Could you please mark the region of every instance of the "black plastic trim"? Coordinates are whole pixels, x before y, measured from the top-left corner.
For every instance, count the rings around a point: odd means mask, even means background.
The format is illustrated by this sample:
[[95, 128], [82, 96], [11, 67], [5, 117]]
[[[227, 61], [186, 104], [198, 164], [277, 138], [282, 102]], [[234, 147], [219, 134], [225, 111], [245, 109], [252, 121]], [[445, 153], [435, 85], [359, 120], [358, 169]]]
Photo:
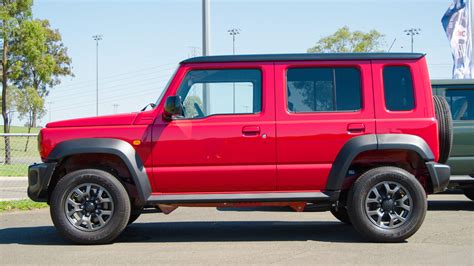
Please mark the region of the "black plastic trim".
[[187, 59], [181, 62], [182, 64], [187, 63], [201, 63], [224, 62], [252, 62], [261, 61], [259, 62], [268, 61], [306, 61], [329, 60], [373, 60], [400, 59], [404, 60], [411, 59], [419, 59], [425, 56], [425, 54], [419, 53], [306, 53], [302, 54], [267, 54], [245, 55], [228, 55], [206, 56], [195, 57]]
[[148, 198], [147, 204], [162, 204], [207, 203], [243, 202], [293, 202], [297, 201], [320, 202], [329, 202], [334, 201], [333, 192], [304, 192], [300, 193], [276, 192], [274, 193], [250, 193], [242, 194], [234, 193], [222, 194], [171, 194], [153, 195]]
[[386, 150], [390, 149], [403, 150], [410, 150], [414, 151], [422, 157], [426, 162], [430, 161], [434, 161], [434, 156], [428, 144], [421, 138], [415, 135], [401, 134], [367, 134], [350, 139], [342, 148], [335, 160], [329, 174], [326, 187], [326, 191], [340, 191], [350, 166], [352, 162], [360, 153], [371, 150]]
[[433, 162], [427, 162], [426, 165], [430, 174], [431, 179], [432, 183], [433, 193], [437, 193], [442, 192], [446, 189], [449, 183], [450, 179], [450, 166]]
[[47, 163], [35, 164], [29, 166], [28, 171], [28, 184], [27, 193], [29, 198], [34, 201], [39, 202], [47, 202], [48, 198], [48, 189], [51, 178], [55, 168], [57, 164], [56, 162]]
[[328, 177], [326, 188], [327, 191], [339, 191], [342, 187], [346, 174], [349, 169], [350, 165], [357, 155], [365, 151], [373, 150], [377, 150], [377, 136], [374, 134], [365, 135], [352, 138], [343, 146], [336, 158], [334, 162]]
[[434, 156], [428, 144], [420, 137], [415, 135], [401, 134], [377, 134], [378, 148], [380, 150], [397, 149], [406, 150], [410, 150], [414, 151], [422, 157], [426, 161], [434, 161]]
[[61, 142], [52, 150], [47, 159], [47, 161], [52, 161], [57, 162], [64, 158], [72, 155], [92, 153], [112, 154], [119, 157], [125, 164], [129, 170], [137, 188], [140, 202], [145, 202], [151, 194], [151, 186], [143, 164], [140, 158], [133, 147], [129, 143], [119, 139], [103, 138], [85, 138], [81, 139], [77, 139]]

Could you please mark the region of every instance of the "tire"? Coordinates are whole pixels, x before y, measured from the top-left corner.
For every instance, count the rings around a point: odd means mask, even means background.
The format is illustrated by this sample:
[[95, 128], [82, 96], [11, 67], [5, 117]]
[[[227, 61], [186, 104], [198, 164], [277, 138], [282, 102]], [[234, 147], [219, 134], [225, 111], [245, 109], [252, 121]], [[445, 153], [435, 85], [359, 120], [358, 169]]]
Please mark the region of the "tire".
[[129, 219], [127, 225], [129, 225], [136, 221], [140, 216], [142, 212], [143, 208], [138, 209], [134, 209], [132, 208]]
[[[401, 242], [413, 235], [420, 227], [425, 217], [427, 209], [427, 201], [425, 192], [422, 186], [414, 176], [401, 168], [393, 167], [379, 167], [367, 171], [356, 180], [349, 192], [347, 208], [350, 219], [355, 229], [362, 235], [375, 242]], [[385, 189], [387, 183], [390, 190]], [[373, 191], [376, 189], [380, 197]], [[396, 191], [391, 194], [390, 191]], [[409, 207], [409, 211], [405, 209]]]
[[352, 224], [349, 217], [347, 209], [345, 206], [339, 206], [332, 208], [330, 211], [333, 215], [336, 218], [340, 221], [345, 224], [350, 225]]
[[445, 99], [439, 96], [434, 96], [433, 98], [434, 102], [435, 112], [438, 123], [439, 150], [440, 153], [438, 162], [443, 164], [447, 162], [449, 158], [452, 146], [453, 138], [453, 125], [452, 118], [449, 105]]
[[101, 170], [93, 169], [84, 169], [71, 172], [60, 179], [53, 191], [50, 201], [51, 206], [50, 211], [53, 222], [58, 231], [65, 237], [78, 244], [103, 244], [112, 242], [125, 228], [129, 219], [131, 210], [129, 197], [126, 190], [119, 180], [109, 173]]
[[463, 191], [465, 196], [471, 200], [474, 201], [474, 188], [469, 188], [471, 189], [464, 189]]

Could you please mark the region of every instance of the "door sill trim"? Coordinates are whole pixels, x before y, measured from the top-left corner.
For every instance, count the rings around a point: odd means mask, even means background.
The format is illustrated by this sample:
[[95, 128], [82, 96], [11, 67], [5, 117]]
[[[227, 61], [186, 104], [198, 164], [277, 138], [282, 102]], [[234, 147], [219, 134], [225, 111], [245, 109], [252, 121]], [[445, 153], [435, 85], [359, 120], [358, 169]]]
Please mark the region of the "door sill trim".
[[216, 194], [169, 194], [151, 195], [146, 202], [149, 204], [161, 204], [184, 203], [214, 203], [237, 202], [293, 202], [297, 201], [318, 202], [331, 202], [335, 198], [337, 199], [338, 192], [274, 192], [270, 193], [246, 193], [240, 194], [236, 193]]

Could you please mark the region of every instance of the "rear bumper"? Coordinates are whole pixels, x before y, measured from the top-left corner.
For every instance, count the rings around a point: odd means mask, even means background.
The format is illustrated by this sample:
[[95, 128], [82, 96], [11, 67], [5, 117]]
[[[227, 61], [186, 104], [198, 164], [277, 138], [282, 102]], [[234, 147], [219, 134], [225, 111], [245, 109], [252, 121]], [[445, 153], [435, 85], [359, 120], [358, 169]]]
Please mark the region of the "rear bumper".
[[431, 178], [433, 189], [433, 193], [437, 193], [442, 192], [446, 189], [449, 183], [450, 177], [450, 173], [451, 171], [450, 166], [433, 162], [427, 162], [426, 165], [428, 169]]
[[55, 162], [51, 163], [47, 163], [35, 164], [29, 166], [28, 173], [28, 190], [27, 188], [28, 197], [34, 201], [39, 202], [47, 202], [48, 198], [48, 189], [52, 175], [56, 166]]

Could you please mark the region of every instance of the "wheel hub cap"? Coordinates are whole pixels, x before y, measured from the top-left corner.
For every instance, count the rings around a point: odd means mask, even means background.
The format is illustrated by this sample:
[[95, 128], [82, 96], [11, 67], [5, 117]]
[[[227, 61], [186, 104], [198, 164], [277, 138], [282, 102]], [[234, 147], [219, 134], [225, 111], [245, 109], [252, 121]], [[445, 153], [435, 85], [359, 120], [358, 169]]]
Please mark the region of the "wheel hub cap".
[[92, 202], [86, 202], [84, 206], [85, 206], [84, 208], [87, 212], [91, 212], [95, 210], [96, 209], [96, 205]]
[[407, 221], [411, 216], [413, 205], [412, 197], [407, 189], [397, 182], [389, 181], [383, 181], [372, 187], [365, 200], [365, 211], [370, 221], [378, 227], [385, 229], [391, 229], [399, 227]]
[[392, 211], [394, 208], [394, 201], [391, 199], [385, 199], [387, 200], [383, 200], [382, 205], [382, 209]]
[[66, 198], [64, 208], [67, 219], [74, 227], [83, 231], [94, 231], [99, 229], [106, 225], [111, 220], [114, 210], [114, 202], [110, 193], [103, 187], [97, 184], [87, 183], [78, 186], [71, 190]]

